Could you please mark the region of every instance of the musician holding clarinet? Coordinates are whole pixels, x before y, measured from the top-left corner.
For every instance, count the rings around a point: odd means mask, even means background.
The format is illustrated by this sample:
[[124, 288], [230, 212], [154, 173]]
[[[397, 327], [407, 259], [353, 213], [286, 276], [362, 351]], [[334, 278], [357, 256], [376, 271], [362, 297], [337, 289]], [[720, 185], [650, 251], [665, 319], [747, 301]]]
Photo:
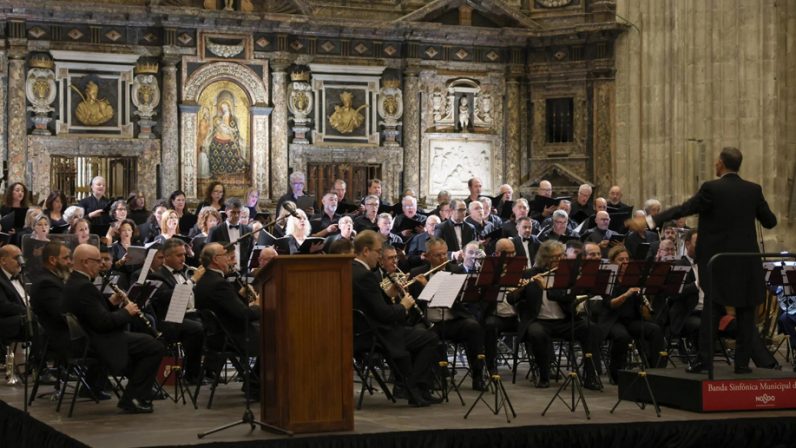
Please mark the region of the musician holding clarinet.
[[[66, 311], [75, 315], [89, 335], [91, 345], [113, 374], [125, 374], [129, 380], [124, 393], [117, 406], [127, 413], [151, 413], [153, 409], [150, 399], [157, 371], [164, 353], [164, 348], [161, 343], [148, 334], [130, 332], [126, 329], [140, 313], [137, 305], [131, 301], [121, 308], [112, 310], [92, 281], [99, 273], [101, 261], [99, 248], [88, 244], [81, 244], [75, 250], [73, 256], [73, 270], [64, 288], [64, 306]], [[117, 304], [122, 301], [121, 295], [115, 292], [110, 301]]]

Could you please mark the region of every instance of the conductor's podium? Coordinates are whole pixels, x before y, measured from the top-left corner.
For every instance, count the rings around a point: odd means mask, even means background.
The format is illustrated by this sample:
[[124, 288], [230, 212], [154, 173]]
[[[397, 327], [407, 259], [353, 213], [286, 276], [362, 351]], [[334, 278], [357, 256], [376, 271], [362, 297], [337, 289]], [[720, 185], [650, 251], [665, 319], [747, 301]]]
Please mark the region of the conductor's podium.
[[257, 275], [262, 301], [261, 338], [261, 379], [261, 421], [297, 433], [304, 433], [353, 430], [352, 309], [352, 257], [335, 255], [296, 255], [277, 257]]

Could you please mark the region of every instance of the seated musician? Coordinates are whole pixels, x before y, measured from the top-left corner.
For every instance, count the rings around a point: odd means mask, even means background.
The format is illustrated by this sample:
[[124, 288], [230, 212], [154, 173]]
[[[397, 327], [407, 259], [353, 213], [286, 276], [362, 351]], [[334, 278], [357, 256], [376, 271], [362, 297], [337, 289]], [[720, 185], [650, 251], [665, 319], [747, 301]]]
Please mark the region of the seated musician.
[[42, 271], [33, 281], [31, 289], [31, 307], [39, 322], [45, 330], [48, 341], [48, 346], [51, 351], [58, 353], [66, 353], [69, 347], [69, 335], [67, 325], [63, 316], [63, 306], [62, 293], [64, 284], [70, 273], [72, 264], [71, 252], [67, 246], [61, 242], [51, 241], [44, 246], [42, 253]]
[[437, 351], [439, 342], [435, 333], [424, 329], [404, 326], [405, 319], [414, 304], [414, 299], [408, 294], [401, 297], [399, 303], [393, 303], [384, 296], [377, 277], [373, 270], [378, 264], [384, 243], [382, 238], [375, 232], [367, 230], [358, 234], [354, 242], [355, 258], [352, 262], [353, 305], [355, 309], [361, 310], [375, 328], [378, 337], [383, 347], [398, 365], [398, 374], [404, 379], [408, 389], [409, 404], [418, 407], [441, 402], [428, 392], [432, 382], [430, 376], [431, 370], [438, 356]]
[[24, 286], [19, 276], [22, 267], [19, 261], [22, 255], [21, 250], [15, 245], [8, 244], [0, 248], [0, 340], [23, 340], [25, 335], [24, 326], [26, 311], [26, 294]]
[[92, 346], [113, 374], [126, 374], [128, 381], [123, 395], [117, 406], [127, 413], [151, 413], [153, 409], [150, 398], [157, 371], [164, 353], [164, 346], [149, 334], [130, 332], [126, 330], [140, 312], [138, 306], [132, 301], [125, 303], [123, 297], [115, 293], [111, 298], [111, 303], [120, 304], [120, 308], [113, 309], [109, 308], [104, 297], [92, 282], [99, 272], [101, 262], [99, 249], [93, 245], [81, 244], [75, 250], [73, 256], [73, 270], [63, 290], [64, 310], [75, 315], [88, 334]]
[[[515, 306], [520, 318], [518, 333], [522, 339], [530, 343], [535, 358], [539, 368], [539, 377], [536, 388], [549, 388], [551, 354], [553, 353], [552, 338], [570, 339], [574, 330], [574, 338], [580, 343], [584, 353], [592, 354], [595, 366], [600, 363], [600, 344], [602, 339], [599, 327], [591, 324], [587, 321], [576, 317], [573, 324], [571, 313], [576, 312], [572, 308], [574, 297], [563, 291], [549, 290], [545, 288], [546, 280], [543, 273], [557, 267], [564, 254], [565, 245], [555, 240], [543, 242], [537, 253], [534, 267], [529, 273], [531, 280], [526, 286], [509, 295], [509, 302]], [[588, 389], [599, 390], [600, 386], [594, 369], [587, 366], [583, 386]]]
[[[497, 373], [497, 341], [501, 333], [515, 331], [518, 323], [517, 314], [514, 308], [505, 297], [499, 297], [495, 305], [487, 309], [484, 314], [483, 321], [485, 353], [487, 361], [487, 368], [490, 373]], [[495, 256], [516, 257], [516, 250], [515, 246], [509, 238], [504, 238], [497, 241], [494, 254]]]
[[[427, 308], [426, 315], [429, 321], [436, 323], [433, 328], [441, 340], [465, 344], [465, 350], [471, 370], [473, 390], [482, 390], [485, 386], [483, 375], [483, 365], [478, 359], [478, 355], [484, 354], [484, 334], [483, 329], [473, 311], [463, 304], [461, 300], [457, 300], [451, 309]], [[413, 297], [418, 297], [430, 277], [427, 272], [446, 263], [448, 251], [446, 242], [439, 238], [433, 238], [428, 241], [425, 256], [426, 263], [410, 271], [410, 279], [417, 277], [417, 282], [409, 287]], [[478, 242], [466, 245], [464, 252], [466, 263], [463, 267], [450, 264], [445, 265], [445, 271], [463, 273], [474, 270], [474, 262], [479, 252]], [[464, 201], [458, 201], [460, 207], [464, 208]]]
[[[199, 279], [194, 288], [194, 295], [197, 309], [213, 311], [222, 325], [226, 328], [235, 344], [235, 349], [250, 356], [257, 356], [257, 361], [251, 372], [253, 377], [249, 386], [250, 395], [255, 399], [259, 394], [259, 381], [257, 377], [259, 370], [259, 353], [260, 329], [259, 324], [261, 304], [256, 300], [247, 305], [239, 294], [238, 289], [231, 282], [227, 281], [226, 276], [234, 271], [235, 265], [235, 255], [234, 246], [226, 247], [219, 243], [208, 243], [204, 248], [200, 256], [201, 265], [205, 268], [204, 274]], [[208, 339], [208, 343], [216, 343]]]
[[180, 239], [174, 238], [166, 241], [161, 248], [164, 257], [162, 266], [147, 276], [148, 280], [162, 281], [151, 301], [152, 308], [157, 319], [157, 328], [162, 332], [166, 342], [181, 342], [184, 350], [185, 379], [190, 383], [196, 384], [203, 379], [200, 367], [204, 331], [200, 318], [195, 312], [195, 304], [192, 296], [187, 305], [187, 311], [181, 324], [165, 321], [173, 293], [177, 285], [186, 284], [193, 286], [190, 276], [186, 273], [186, 244]]
[[543, 242], [549, 240], [560, 240], [566, 237], [575, 236], [574, 232], [568, 227], [569, 218], [567, 212], [559, 209], [554, 211], [551, 217], [551, 225], [540, 232], [538, 236], [539, 241]]
[[664, 348], [663, 332], [660, 326], [648, 320], [649, 307], [641, 293], [640, 287], [628, 287], [619, 285], [630, 258], [626, 248], [621, 245], [617, 245], [610, 249], [609, 258], [610, 262], [619, 266], [617, 284], [614, 288], [612, 296], [603, 297], [603, 305], [599, 323], [604, 335], [612, 341], [611, 359], [609, 371], [611, 383], [615, 384], [618, 379], [618, 371], [626, 366], [627, 350], [632, 338], [636, 339], [644, 363], [648, 366], [653, 367], [657, 366], [660, 353]]
[[341, 215], [337, 213], [338, 201], [338, 197], [336, 192], [332, 191], [324, 195], [321, 200], [323, 207], [321, 212], [312, 216], [310, 220], [312, 236], [319, 237], [326, 237], [339, 233], [338, 225]]

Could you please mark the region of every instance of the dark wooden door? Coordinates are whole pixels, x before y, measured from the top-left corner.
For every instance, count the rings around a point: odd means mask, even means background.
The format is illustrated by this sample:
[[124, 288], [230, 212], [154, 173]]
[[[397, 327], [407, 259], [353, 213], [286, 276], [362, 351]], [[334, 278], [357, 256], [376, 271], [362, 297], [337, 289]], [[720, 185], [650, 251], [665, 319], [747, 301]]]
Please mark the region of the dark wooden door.
[[375, 178], [381, 179], [381, 165], [356, 164], [344, 163], [308, 163], [307, 174], [307, 183], [306, 187], [309, 194], [315, 195], [320, 207], [320, 201], [324, 194], [333, 189], [335, 180], [340, 179], [344, 180], [347, 186], [346, 201], [354, 203], [367, 194], [368, 180]]

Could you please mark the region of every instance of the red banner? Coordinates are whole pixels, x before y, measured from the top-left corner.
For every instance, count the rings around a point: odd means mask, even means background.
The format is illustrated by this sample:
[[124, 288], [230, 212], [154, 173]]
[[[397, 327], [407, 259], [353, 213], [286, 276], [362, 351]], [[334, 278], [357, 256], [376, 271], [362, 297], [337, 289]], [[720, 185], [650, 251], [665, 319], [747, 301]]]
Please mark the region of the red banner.
[[796, 408], [796, 378], [784, 378], [782, 379], [733, 380], [703, 381], [702, 386], [702, 411], [760, 410], [765, 409], [789, 409]]

